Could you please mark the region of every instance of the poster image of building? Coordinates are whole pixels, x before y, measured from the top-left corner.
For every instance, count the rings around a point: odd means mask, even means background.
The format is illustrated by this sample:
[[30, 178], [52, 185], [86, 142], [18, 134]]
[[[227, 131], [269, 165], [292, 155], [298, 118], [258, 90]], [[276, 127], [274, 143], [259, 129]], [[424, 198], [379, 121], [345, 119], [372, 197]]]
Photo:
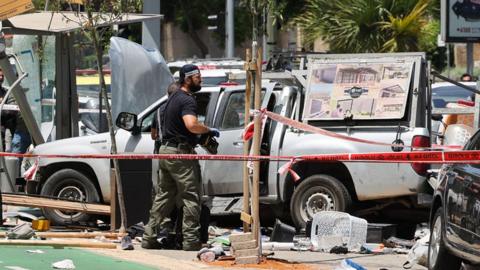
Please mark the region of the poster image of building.
[[[307, 87], [304, 114], [306, 120], [334, 120], [343, 119], [347, 116], [357, 120], [366, 119], [385, 119], [402, 118], [405, 111], [410, 83], [413, 63], [342, 63], [334, 66], [319, 63], [313, 65], [307, 81]], [[335, 74], [331, 73], [335, 69]]]

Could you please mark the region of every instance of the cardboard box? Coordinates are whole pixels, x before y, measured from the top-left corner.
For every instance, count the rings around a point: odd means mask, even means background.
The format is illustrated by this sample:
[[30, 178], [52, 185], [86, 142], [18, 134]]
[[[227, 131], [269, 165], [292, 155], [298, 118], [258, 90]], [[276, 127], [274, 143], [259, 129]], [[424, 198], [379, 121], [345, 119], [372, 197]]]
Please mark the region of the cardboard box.
[[0, 21], [5, 20], [16, 15], [21, 14], [34, 9], [34, 6], [31, 0], [6, 0], [0, 2]]

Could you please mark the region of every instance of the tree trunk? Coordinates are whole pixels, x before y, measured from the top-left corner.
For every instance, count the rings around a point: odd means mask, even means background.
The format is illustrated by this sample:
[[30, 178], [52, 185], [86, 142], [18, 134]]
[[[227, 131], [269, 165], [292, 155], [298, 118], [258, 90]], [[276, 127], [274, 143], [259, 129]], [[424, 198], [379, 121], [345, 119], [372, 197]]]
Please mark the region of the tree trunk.
[[207, 54], [209, 54], [209, 50], [205, 43], [203, 41], [199, 36], [197, 32], [194, 27], [193, 22], [191, 18], [190, 13], [191, 10], [188, 4], [188, 1], [182, 0], [180, 1], [181, 5], [181, 6], [184, 11], [188, 27], [188, 33], [196, 45], [200, 50], [202, 55], [200, 56], [204, 59]]
[[[106, 89], [106, 86], [103, 72], [102, 57], [102, 51], [100, 47], [99, 39], [97, 31], [93, 26], [90, 32], [91, 33], [97, 60], [98, 65], [97, 69], [98, 69], [101, 90], [101, 94], [105, 103], [107, 120], [110, 135], [111, 143], [111, 154], [117, 154], [116, 140], [113, 125], [111, 110]], [[118, 159], [113, 159], [113, 164], [115, 172], [117, 189], [116, 187], [119, 204], [121, 218], [121, 222], [120, 231], [122, 233], [126, 231], [127, 222], [127, 218], [123, 193], [122, 183], [119, 168], [119, 164]], [[92, 12], [91, 9], [87, 9], [87, 15], [90, 25], [94, 25]], [[111, 199], [116, 199], [113, 193]]]

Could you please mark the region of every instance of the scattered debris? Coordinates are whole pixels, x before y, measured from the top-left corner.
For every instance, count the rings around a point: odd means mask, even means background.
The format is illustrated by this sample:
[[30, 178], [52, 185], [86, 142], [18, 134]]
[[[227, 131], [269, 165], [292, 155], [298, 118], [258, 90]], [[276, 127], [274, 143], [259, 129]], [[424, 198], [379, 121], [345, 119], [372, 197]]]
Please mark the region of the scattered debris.
[[29, 269], [17, 266], [5, 266], [4, 268], [12, 270], [29, 270]]
[[343, 259], [340, 264], [333, 269], [335, 270], [366, 270], [365, 268], [349, 259]]
[[23, 223], [9, 230], [6, 234], [7, 238], [10, 239], [23, 239], [27, 240], [32, 238], [35, 234], [29, 223]]
[[127, 235], [123, 237], [121, 241], [121, 249], [124, 250], [134, 250], [134, 248], [131, 237]]
[[54, 269], [75, 269], [75, 266], [72, 260], [68, 259], [64, 259], [66, 260], [59, 261], [51, 264]]
[[222, 247], [220, 246], [215, 246], [217, 247], [207, 248], [202, 248], [197, 254], [197, 258], [202, 261], [205, 262], [212, 262], [217, 258], [223, 255], [225, 255], [225, 253]]
[[[282, 242], [262, 242], [262, 250], [281, 251], [286, 251], [290, 250], [294, 248], [294, 243], [292, 242], [288, 243]], [[255, 244], [256, 246], [256, 243]]]
[[404, 269], [409, 269], [415, 265], [416, 264], [422, 265], [423, 266], [427, 266], [428, 250], [429, 243], [430, 233], [428, 233], [425, 235], [415, 243], [408, 253], [407, 260], [403, 265]]
[[283, 223], [278, 219], [276, 219], [273, 231], [271, 235], [270, 240], [272, 242], [292, 242], [296, 232], [295, 228], [289, 225]]
[[367, 229], [368, 224], [367, 220], [352, 216], [347, 213], [334, 211], [321, 211], [316, 213], [313, 217], [311, 232], [311, 239], [313, 247], [313, 250], [327, 252], [336, 246], [346, 246], [350, 251], [359, 250], [362, 245], [366, 243]]
[[331, 254], [347, 254], [348, 252], [348, 248], [344, 246], [337, 246], [333, 247], [330, 251]]
[[40, 254], [46, 253], [42, 250], [37, 249], [35, 250], [26, 250], [27, 253], [31, 253]]

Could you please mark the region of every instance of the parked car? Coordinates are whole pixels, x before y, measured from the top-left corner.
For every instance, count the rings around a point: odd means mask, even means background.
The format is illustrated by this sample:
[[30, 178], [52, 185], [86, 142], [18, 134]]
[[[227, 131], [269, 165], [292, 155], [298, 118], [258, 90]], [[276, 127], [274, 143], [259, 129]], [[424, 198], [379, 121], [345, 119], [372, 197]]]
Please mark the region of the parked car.
[[[433, 108], [446, 108], [449, 103], [456, 103], [460, 100], [471, 101], [473, 100], [473, 93], [466, 89], [448, 82], [439, 82], [437, 83], [433, 83], [431, 87], [432, 89], [432, 102]], [[475, 87], [477, 82], [460, 82], [463, 84], [470, 87]]]
[[[295, 82], [291, 84], [274, 82], [263, 83], [262, 107], [286, 117], [344, 135], [388, 144], [399, 143], [422, 147], [429, 145], [427, 99], [426, 82], [425, 58], [423, 54], [397, 54], [323, 55], [319, 62], [311, 72], [321, 84], [316, 84], [306, 91]], [[260, 202], [277, 205], [275, 215], [289, 214], [297, 227], [304, 227], [306, 223], [316, 212], [326, 210], [348, 211], [362, 202], [374, 202], [371, 213], [400, 201], [412, 209], [418, 209], [416, 194], [421, 192], [424, 184], [427, 167], [422, 164], [350, 163], [346, 162], [299, 162], [292, 167], [300, 177], [300, 181], [294, 181], [291, 175], [279, 175], [278, 170], [285, 162], [262, 162], [260, 181]], [[42, 158], [38, 160], [36, 178], [29, 181], [37, 186], [33, 192], [48, 196], [61, 197], [69, 196], [85, 201], [110, 202], [110, 161], [106, 159], [48, 159]], [[261, 146], [261, 154], [273, 156], [291, 156], [342, 153], [360, 153], [394, 151], [401, 151], [407, 148], [360, 143], [353, 140], [344, 140], [302, 131], [271, 120], [266, 121]], [[245, 97], [245, 85], [225, 87], [206, 87], [196, 94], [200, 118], [209, 126], [220, 129], [218, 154], [243, 154], [242, 132], [244, 128], [243, 118]], [[243, 170], [237, 161], [210, 160], [201, 162], [204, 195], [206, 199], [217, 196], [241, 199]], [[137, 120], [133, 127], [122, 126], [116, 133], [118, 151], [122, 153], [153, 153], [153, 145], [150, 135], [150, 125], [155, 111], [166, 99], [161, 99], [136, 116]], [[109, 134], [98, 135], [67, 139], [36, 146], [32, 154], [108, 154], [110, 147]], [[57, 224], [72, 217], [59, 214], [60, 211], [46, 209], [44, 214]], [[85, 220], [87, 215], [79, 213], [74, 220]], [[357, 84], [364, 86], [360, 93]], [[351, 91], [344, 91], [348, 84]], [[196, 152], [205, 153], [200, 147]], [[153, 172], [157, 163], [153, 162]], [[333, 80], [337, 73], [338, 80]], [[336, 111], [329, 109], [337, 107]]]
[[[430, 222], [431, 233], [430, 237], [428, 253], [428, 265], [429, 269], [437, 270], [442, 269], [459, 269], [462, 261], [464, 261], [475, 264], [480, 264], [480, 252], [479, 248], [480, 238], [480, 164], [466, 164], [446, 164], [442, 166], [438, 176], [438, 186], [435, 191], [431, 209]], [[464, 147], [464, 150], [480, 150], [480, 131], [477, 131], [467, 143]]]
[[[436, 109], [455, 108], [461, 107], [474, 106], [474, 93], [466, 89], [448, 82], [441, 82], [432, 84], [432, 106], [434, 113]], [[448, 125], [459, 123], [472, 123], [469, 125], [473, 125], [473, 112], [472, 114], [462, 115], [452, 115], [450, 114], [436, 115], [434, 120], [432, 122], [432, 135], [435, 135], [433, 141], [439, 144], [445, 144], [443, 137], [445, 135]], [[470, 87], [476, 87], [476, 82], [460, 82], [463, 84]]]

